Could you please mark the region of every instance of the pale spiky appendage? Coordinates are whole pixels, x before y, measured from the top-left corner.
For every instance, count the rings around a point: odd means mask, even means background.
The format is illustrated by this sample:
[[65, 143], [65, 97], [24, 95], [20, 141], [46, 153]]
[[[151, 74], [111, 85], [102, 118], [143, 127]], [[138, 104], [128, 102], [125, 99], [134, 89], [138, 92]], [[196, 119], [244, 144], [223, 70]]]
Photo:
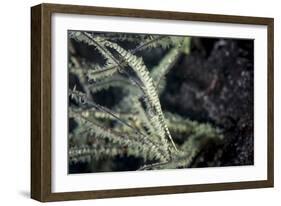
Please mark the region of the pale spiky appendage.
[[124, 49], [118, 45], [118, 44], [107, 41], [103, 41], [103, 44], [108, 47], [115, 49], [128, 64], [135, 72], [140, 79], [143, 85], [143, 89], [145, 93], [146, 97], [151, 105], [151, 106], [155, 111], [155, 116], [158, 118], [154, 121], [160, 122], [160, 127], [158, 132], [163, 136], [165, 134], [168, 138], [169, 140], [172, 144], [174, 149], [177, 151], [176, 145], [175, 144], [166, 125], [161, 106], [156, 89], [154, 85], [153, 79], [150, 76], [149, 72], [144, 63], [142, 59], [137, 57]]

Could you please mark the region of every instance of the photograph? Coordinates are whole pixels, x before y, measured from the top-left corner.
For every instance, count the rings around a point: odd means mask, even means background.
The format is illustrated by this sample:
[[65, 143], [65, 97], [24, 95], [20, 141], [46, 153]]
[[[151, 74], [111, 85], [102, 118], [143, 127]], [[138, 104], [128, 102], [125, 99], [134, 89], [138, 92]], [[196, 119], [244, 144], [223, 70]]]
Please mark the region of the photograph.
[[254, 39], [171, 35], [106, 32], [94, 31], [67, 30], [68, 66], [68, 174], [153, 170], [237, 166], [254, 165]]

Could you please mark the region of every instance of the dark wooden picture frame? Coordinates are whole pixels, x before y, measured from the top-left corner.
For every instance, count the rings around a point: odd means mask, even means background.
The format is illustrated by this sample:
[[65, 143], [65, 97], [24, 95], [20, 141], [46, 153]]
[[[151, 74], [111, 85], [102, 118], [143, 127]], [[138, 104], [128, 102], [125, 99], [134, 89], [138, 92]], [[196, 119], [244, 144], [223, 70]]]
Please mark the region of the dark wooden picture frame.
[[[274, 162], [273, 157], [274, 153], [273, 130], [273, 112], [274, 108], [273, 75], [273, 37], [274, 21], [272, 18], [250, 17], [207, 14], [142, 10], [130, 9], [110, 8], [83, 6], [49, 4], [41, 4], [31, 8], [31, 197], [42, 202], [99, 198], [120, 197], [128, 196], [151, 195], [178, 193], [197, 192], [226, 190], [258, 188], [273, 187], [274, 179]], [[208, 22], [235, 23], [267, 26], [267, 51], [268, 55], [267, 64], [268, 91], [268, 113], [267, 140], [268, 144], [267, 151], [267, 180], [224, 183], [169, 186], [142, 188], [89, 191], [56, 193], [53, 193], [51, 189], [51, 180], [52, 176], [51, 169], [51, 123], [52, 119], [51, 110], [51, 30], [51, 16], [55, 13], [61, 13], [85, 15], [115, 16], [124, 17], [132, 17], [162, 19]]]

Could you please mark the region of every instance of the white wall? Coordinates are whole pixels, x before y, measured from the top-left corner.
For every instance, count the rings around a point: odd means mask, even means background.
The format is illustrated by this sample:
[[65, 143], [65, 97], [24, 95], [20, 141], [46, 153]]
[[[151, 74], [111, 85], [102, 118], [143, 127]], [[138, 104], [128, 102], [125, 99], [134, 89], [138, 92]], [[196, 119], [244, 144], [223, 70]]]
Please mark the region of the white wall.
[[[18, 205], [39, 205], [38, 202], [29, 199], [30, 167], [30, 96], [30, 6], [41, 3], [42, 2], [34, 0], [24, 1], [6, 0], [1, 2], [0, 15], [1, 15], [0, 50], [0, 94], [1, 98], [0, 103], [0, 120], [1, 130], [0, 135], [2, 140], [0, 148], [0, 201], [1, 205]], [[281, 174], [280, 170], [281, 144], [280, 137], [281, 137], [280, 118], [281, 92], [278, 91], [281, 86], [280, 60], [281, 56], [280, 38], [281, 36], [281, 15], [279, 1], [273, 0], [259, 1], [261, 0], [137, 0], [86, 0], [83, 1], [65, 0], [59, 1], [44, 1], [52, 3], [68, 3], [101, 6], [124, 7], [148, 9], [168, 10], [194, 12], [229, 14], [236, 15], [266, 16], [275, 18], [275, 124], [275, 189], [263, 189], [217, 192], [172, 195], [145, 197], [122, 198], [101, 200], [96, 200], [49, 203], [46, 205], [93, 205], [142, 205], [146, 204], [151, 205], [209, 205], [226, 205], [230, 206], [259, 204], [262, 205], [281, 205], [276, 202], [281, 200]]]

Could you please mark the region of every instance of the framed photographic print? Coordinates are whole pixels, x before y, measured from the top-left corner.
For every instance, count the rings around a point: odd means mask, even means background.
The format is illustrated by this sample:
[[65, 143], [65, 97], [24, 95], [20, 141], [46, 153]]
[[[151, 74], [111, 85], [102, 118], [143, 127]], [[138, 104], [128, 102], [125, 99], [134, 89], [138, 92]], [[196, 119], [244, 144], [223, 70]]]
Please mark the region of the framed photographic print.
[[31, 197], [42, 202], [68, 200], [147, 195], [273, 187], [273, 153], [273, 19], [269, 18], [174, 12], [50, 4], [41, 4], [31, 8], [31, 120]]

